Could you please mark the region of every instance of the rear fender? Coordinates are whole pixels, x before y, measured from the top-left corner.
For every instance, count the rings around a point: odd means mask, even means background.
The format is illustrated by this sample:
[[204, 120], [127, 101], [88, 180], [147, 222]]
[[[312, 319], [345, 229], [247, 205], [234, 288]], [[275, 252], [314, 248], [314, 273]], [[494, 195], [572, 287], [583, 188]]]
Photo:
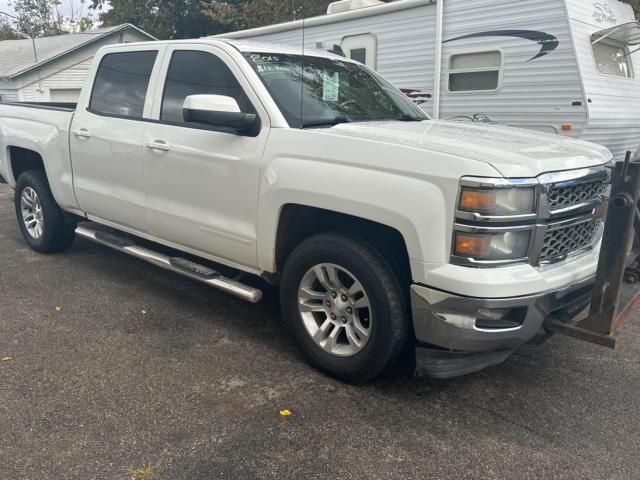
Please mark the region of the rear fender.
[[14, 188], [17, 180], [12, 170], [11, 147], [16, 147], [32, 151], [41, 156], [52, 193], [57, 203], [64, 209], [77, 210], [78, 206], [73, 190], [68, 133], [59, 129], [57, 126], [37, 121], [16, 118], [4, 117], [0, 129], [0, 147], [2, 151], [2, 164], [0, 168], [8, 183]]

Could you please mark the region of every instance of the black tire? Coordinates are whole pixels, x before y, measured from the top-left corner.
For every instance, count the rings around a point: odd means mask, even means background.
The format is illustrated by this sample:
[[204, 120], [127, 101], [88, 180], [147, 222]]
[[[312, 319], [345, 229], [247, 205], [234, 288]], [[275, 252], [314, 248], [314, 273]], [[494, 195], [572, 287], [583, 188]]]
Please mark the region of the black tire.
[[[69, 248], [74, 241], [76, 224], [66, 222], [63, 214], [52, 195], [45, 173], [39, 169], [22, 173], [17, 181], [15, 193], [15, 207], [17, 220], [26, 243], [34, 250], [41, 253], [54, 253], [61, 252]], [[28, 187], [36, 193], [39, 200], [42, 212], [43, 233], [37, 238], [30, 233], [23, 217], [21, 200], [23, 193]]]
[[[288, 258], [281, 276], [280, 299], [284, 318], [302, 350], [315, 367], [339, 379], [356, 383], [366, 382], [378, 376], [393, 365], [408, 344], [411, 328], [406, 285], [402, 285], [400, 277], [389, 261], [373, 246], [354, 236], [332, 233], [322, 233], [309, 238], [299, 245]], [[362, 350], [350, 356], [338, 356], [327, 351], [316, 344], [304, 323], [299, 307], [298, 291], [305, 275], [315, 266], [320, 264], [334, 264], [353, 274], [365, 290], [370, 301], [372, 320], [370, 326], [370, 335]], [[323, 321], [325, 313], [321, 313], [319, 324]]]

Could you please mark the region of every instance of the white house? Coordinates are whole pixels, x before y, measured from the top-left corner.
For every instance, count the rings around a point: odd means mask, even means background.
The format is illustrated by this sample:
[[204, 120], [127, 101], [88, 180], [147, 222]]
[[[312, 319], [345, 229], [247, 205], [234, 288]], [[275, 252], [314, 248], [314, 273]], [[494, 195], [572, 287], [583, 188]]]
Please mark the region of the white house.
[[130, 24], [123, 24], [116, 26], [83, 33], [69, 34], [35, 39], [35, 52], [32, 39], [8, 40], [0, 42], [0, 101], [69, 102], [76, 102], [96, 51], [104, 45], [156, 40], [153, 36]]

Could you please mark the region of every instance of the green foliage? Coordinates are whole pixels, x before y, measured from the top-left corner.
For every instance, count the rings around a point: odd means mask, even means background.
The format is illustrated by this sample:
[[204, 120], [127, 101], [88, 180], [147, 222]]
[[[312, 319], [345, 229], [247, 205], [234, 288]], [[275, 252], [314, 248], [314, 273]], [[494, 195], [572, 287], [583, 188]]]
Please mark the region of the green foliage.
[[203, 13], [219, 21], [227, 31], [258, 27], [291, 20], [310, 17], [324, 14], [328, 6], [333, 0], [213, 0], [203, 4]]
[[222, 25], [215, 19], [203, 14], [201, 0], [92, 0], [91, 8], [98, 9], [110, 3], [111, 9], [103, 13], [99, 17], [105, 27], [126, 23], [131, 23], [160, 39], [173, 39], [196, 38], [222, 32]]
[[96, 10], [109, 4], [111, 8], [98, 16], [105, 27], [126, 23], [131, 23], [161, 39], [197, 38], [239, 29], [260, 26], [294, 19], [294, 4], [296, 19], [323, 14], [331, 0], [206, 0], [91, 0], [91, 7]]
[[17, 18], [15, 27], [18, 31], [33, 37], [40, 37], [60, 34], [64, 32], [63, 24], [64, 20], [60, 12], [61, 0], [10, 0], [9, 5], [16, 11]]
[[23, 37], [18, 33], [16, 32], [9, 22], [6, 17], [0, 15], [0, 41], [9, 40], [21, 39]]

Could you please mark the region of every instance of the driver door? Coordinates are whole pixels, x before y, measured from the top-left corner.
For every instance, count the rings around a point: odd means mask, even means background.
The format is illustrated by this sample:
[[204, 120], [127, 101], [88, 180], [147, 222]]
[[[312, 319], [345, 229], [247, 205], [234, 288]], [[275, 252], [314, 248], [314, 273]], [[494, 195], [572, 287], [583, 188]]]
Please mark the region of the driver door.
[[[165, 81], [158, 84], [154, 102], [153, 118], [157, 121], [146, 126], [143, 141], [143, 165], [147, 196], [146, 201], [147, 218], [150, 233], [158, 238], [228, 264], [255, 266], [257, 262], [256, 227], [261, 159], [268, 134], [268, 117], [237, 65], [223, 50], [212, 46], [175, 45], [168, 48], [162, 70]], [[252, 137], [214, 131], [201, 124], [188, 123], [184, 120], [182, 109], [186, 96], [204, 94], [224, 95], [234, 98], [244, 113], [258, 113], [263, 127], [257, 136]]]

